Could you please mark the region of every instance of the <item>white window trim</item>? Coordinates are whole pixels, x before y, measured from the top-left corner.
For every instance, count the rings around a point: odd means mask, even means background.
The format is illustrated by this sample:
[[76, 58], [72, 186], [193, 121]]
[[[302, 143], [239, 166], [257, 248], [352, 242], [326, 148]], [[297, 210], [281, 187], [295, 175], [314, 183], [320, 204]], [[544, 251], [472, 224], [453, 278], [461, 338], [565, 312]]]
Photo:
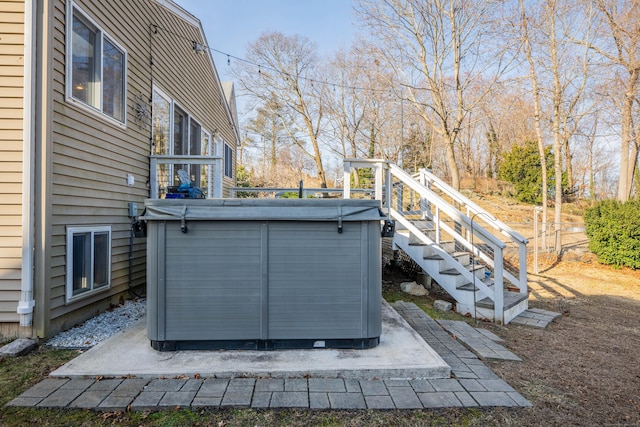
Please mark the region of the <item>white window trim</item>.
[[212, 156], [220, 157], [224, 158], [224, 145], [225, 143], [223, 138], [216, 134], [213, 139], [212, 150]]
[[[110, 34], [106, 32], [80, 7], [73, 1], [67, 2], [66, 31], [65, 40], [66, 44], [65, 85], [65, 94], [66, 102], [78, 108], [91, 113], [102, 119], [123, 129], [126, 129], [127, 121], [127, 85], [128, 63], [128, 53]], [[102, 111], [102, 92], [100, 92], [100, 103], [101, 107], [97, 108], [73, 97], [72, 94], [72, 65], [73, 59], [72, 55], [73, 19], [73, 14], [74, 8], [93, 26], [100, 32], [101, 39], [106, 37], [112, 44], [122, 51], [124, 56], [123, 79], [123, 122], [107, 114]], [[100, 67], [102, 71], [103, 65], [101, 61]]]
[[[66, 264], [66, 290], [65, 295], [67, 304], [80, 300], [111, 288], [111, 272], [112, 234], [111, 226], [96, 226], [92, 227], [67, 227], [66, 244], [66, 251], [67, 255]], [[75, 233], [86, 233], [88, 232], [92, 233], [101, 232], [108, 232], [109, 240], [107, 258], [109, 267], [107, 271], [107, 285], [93, 289], [93, 282], [91, 285], [92, 289], [75, 296], [73, 294], [73, 237]], [[94, 255], [93, 239], [91, 239], [92, 250], [91, 253], [91, 265], [93, 266]], [[93, 280], [93, 270], [91, 276]]]

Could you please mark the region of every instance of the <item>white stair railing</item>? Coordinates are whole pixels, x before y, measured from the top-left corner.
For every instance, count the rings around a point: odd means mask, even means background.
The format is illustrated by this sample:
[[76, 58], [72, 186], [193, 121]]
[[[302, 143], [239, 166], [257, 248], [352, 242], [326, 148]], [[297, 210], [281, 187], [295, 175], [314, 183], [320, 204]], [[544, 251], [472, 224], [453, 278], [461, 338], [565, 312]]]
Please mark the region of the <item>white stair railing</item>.
[[520, 293], [526, 294], [528, 292], [527, 283], [526, 254], [526, 247], [528, 240], [459, 192], [454, 189], [438, 177], [426, 169], [421, 169], [417, 175], [419, 182], [428, 187], [439, 191], [450, 198], [455, 204], [459, 206], [459, 210], [466, 211], [466, 216], [473, 219], [477, 217], [483, 219], [484, 223], [506, 238], [506, 240], [517, 248], [518, 258], [517, 273], [517, 278], [509, 269], [505, 269], [505, 278], [512, 284], [518, 288]]
[[[427, 245], [470, 283], [474, 283], [480, 298], [488, 297], [493, 301], [496, 320], [502, 321], [504, 304], [504, 285], [505, 279], [518, 289], [520, 293], [527, 293], [526, 258], [526, 246], [527, 240], [428, 171], [423, 171], [415, 178], [394, 164], [383, 160], [344, 159], [343, 197], [351, 198], [350, 176], [352, 169], [365, 168], [375, 169], [375, 198], [381, 200], [384, 212], [403, 228], [409, 230], [414, 240]], [[472, 252], [474, 261], [479, 260], [493, 272], [493, 287], [488, 286], [474, 277], [474, 272], [458, 262], [441, 246], [447, 240], [453, 240], [456, 250]], [[504, 254], [507, 244], [489, 232], [477, 222], [480, 218], [518, 248], [518, 261], [515, 273], [510, 272], [505, 266]], [[434, 228], [427, 233], [415, 225], [427, 220]]]

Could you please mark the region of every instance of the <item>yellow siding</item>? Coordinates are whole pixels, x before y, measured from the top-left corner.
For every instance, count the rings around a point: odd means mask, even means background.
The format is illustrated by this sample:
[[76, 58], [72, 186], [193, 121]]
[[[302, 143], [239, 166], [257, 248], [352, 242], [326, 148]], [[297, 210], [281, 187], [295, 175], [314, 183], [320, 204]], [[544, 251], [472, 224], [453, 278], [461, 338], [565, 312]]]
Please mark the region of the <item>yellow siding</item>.
[[[150, 99], [152, 84], [156, 84], [171, 96], [209, 132], [218, 131], [226, 141], [236, 141], [224, 107], [224, 100], [207, 55], [193, 53], [191, 40], [200, 40], [200, 30], [152, 0], [131, 0], [124, 2], [107, 2], [92, 0], [79, 0], [75, 3], [106, 33], [127, 51], [127, 123], [125, 128], [105, 120], [101, 114], [79, 107], [65, 98], [65, 39], [66, 1], [55, 0], [55, 12], [53, 90], [53, 152], [52, 221], [50, 295], [51, 318], [57, 320], [52, 323], [59, 326], [77, 310], [126, 290], [128, 281], [129, 219], [127, 215], [127, 202], [137, 202], [141, 211], [145, 198], [149, 198], [150, 125], [140, 126], [134, 121], [133, 106], [136, 96]], [[110, 290], [70, 304], [65, 303], [66, 226], [110, 225], [112, 229], [112, 286]], [[145, 240], [136, 238], [134, 250], [133, 285], [145, 284]], [[126, 185], [126, 174], [134, 174], [135, 184], [130, 187]], [[149, 24], [157, 25], [158, 33], [150, 35]], [[152, 54], [154, 67], [149, 67]]]
[[24, 55], [24, 1], [1, 1], [0, 6], [0, 196], [0, 322], [16, 323], [19, 319], [16, 310], [20, 294], [21, 267], [22, 225], [22, 162]]

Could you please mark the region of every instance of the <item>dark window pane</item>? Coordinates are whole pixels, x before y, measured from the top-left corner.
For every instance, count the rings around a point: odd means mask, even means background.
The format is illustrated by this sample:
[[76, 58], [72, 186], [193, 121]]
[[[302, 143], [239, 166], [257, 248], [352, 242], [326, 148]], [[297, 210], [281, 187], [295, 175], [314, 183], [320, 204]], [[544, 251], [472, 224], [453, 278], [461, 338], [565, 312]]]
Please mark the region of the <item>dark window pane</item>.
[[124, 101], [123, 97], [124, 93], [124, 54], [114, 45], [109, 40], [104, 38], [103, 57], [103, 111], [107, 114], [120, 121], [124, 121]]
[[71, 80], [72, 88], [71, 92], [73, 97], [95, 107], [96, 101], [97, 74], [96, 69], [98, 59], [95, 51], [96, 41], [96, 32], [88, 26], [78, 17], [74, 15], [73, 20], [72, 49], [72, 78]]
[[[174, 105], [174, 128], [173, 155], [188, 155], [188, 133], [187, 129], [188, 123], [188, 118], [185, 112], [178, 107]], [[181, 183], [177, 171], [184, 168], [188, 173], [187, 165], [177, 164], [174, 167], [174, 185], [178, 187]]]
[[229, 177], [233, 177], [233, 151], [229, 145], [225, 144], [224, 147], [224, 161], [225, 163], [224, 168], [224, 172], [225, 176]]
[[108, 285], [110, 260], [109, 259], [109, 232], [96, 232], [94, 235], [94, 287], [100, 287]]
[[[195, 120], [191, 119], [190, 122], [190, 134], [189, 155], [201, 155], [201, 146], [202, 140], [201, 133], [201, 127]], [[201, 178], [200, 174], [201, 170], [201, 165], [190, 165], [190, 179], [194, 187], [200, 187], [201, 183]]]
[[153, 124], [153, 154], [165, 155], [169, 154], [169, 139], [170, 117], [170, 102], [163, 97], [157, 91], [153, 91], [153, 99], [152, 112], [153, 116], [152, 120]]
[[72, 256], [73, 268], [73, 275], [72, 279], [73, 295], [77, 295], [84, 292], [91, 290], [89, 274], [91, 274], [91, 246], [90, 233], [77, 233], [73, 235], [73, 252]]

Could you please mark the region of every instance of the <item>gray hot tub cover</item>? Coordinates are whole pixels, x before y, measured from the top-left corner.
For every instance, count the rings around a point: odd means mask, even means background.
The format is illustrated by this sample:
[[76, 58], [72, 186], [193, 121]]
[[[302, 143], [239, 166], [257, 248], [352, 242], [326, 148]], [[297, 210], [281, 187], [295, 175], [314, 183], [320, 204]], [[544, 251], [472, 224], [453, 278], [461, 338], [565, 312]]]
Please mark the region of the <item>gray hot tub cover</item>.
[[381, 220], [385, 217], [380, 210], [380, 202], [376, 200], [346, 199], [146, 199], [145, 204], [146, 213], [140, 219], [147, 221], [186, 220], [260, 220], [283, 221], [289, 220], [304, 221], [356, 221]]

